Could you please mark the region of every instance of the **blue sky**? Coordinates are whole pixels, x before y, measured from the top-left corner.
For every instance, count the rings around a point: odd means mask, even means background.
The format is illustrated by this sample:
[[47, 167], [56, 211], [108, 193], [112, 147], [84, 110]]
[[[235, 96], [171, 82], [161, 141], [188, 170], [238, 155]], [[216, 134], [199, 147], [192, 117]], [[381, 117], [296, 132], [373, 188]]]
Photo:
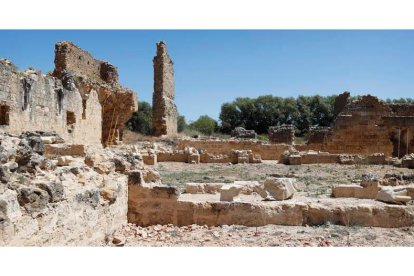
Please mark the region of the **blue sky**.
[[414, 31], [253, 31], [185, 30], [175, 31], [29, 31], [1, 30], [0, 35], [0, 56], [9, 59], [22, 70], [31, 66], [44, 72], [53, 71], [54, 45], [56, 41], [69, 40], [92, 53], [96, 58], [109, 61], [118, 67], [121, 84], [136, 91], [140, 101], [151, 102], [153, 89], [153, 74], [152, 59], [155, 53], [155, 43], [160, 40], [165, 40], [175, 67], [176, 101], [180, 114], [185, 115], [187, 120], [194, 120], [205, 114], [217, 119], [220, 111], [221, 104], [239, 97], [254, 97], [270, 94], [283, 97], [303, 95], [328, 95], [337, 94], [347, 90], [353, 95], [370, 93], [384, 99], [389, 98], [414, 97]]

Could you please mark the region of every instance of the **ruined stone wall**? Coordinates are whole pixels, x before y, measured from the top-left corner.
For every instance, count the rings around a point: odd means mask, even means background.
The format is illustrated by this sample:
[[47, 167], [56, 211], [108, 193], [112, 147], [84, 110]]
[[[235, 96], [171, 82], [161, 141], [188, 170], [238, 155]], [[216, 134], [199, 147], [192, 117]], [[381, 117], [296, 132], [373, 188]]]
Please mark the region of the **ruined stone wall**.
[[75, 84], [84, 99], [94, 91], [97, 93], [102, 108], [101, 139], [102, 144], [109, 145], [116, 143], [117, 140], [122, 140], [122, 135], [125, 124], [130, 118], [133, 112], [137, 110], [136, 94], [132, 91], [121, 86], [118, 82], [118, 73], [116, 67], [107, 62], [94, 59], [91, 54], [87, 52], [70, 42], [65, 41], [63, 42], [58, 42], [55, 47], [55, 67], [54, 76], [58, 78], [65, 79], [68, 74]]
[[99, 144], [101, 139], [101, 109], [96, 92], [91, 93], [83, 100], [80, 92], [76, 87], [69, 85], [64, 86], [60, 80], [31, 70], [24, 72], [19, 72], [15, 66], [9, 62], [4, 60], [0, 60], [0, 106], [8, 108], [7, 118], [7, 122], [0, 123], [0, 130], [11, 133], [19, 134], [25, 131], [34, 131], [38, 130], [47, 131], [55, 131], [69, 143], [80, 144]]
[[265, 143], [260, 141], [248, 140], [208, 140], [186, 139], [181, 140], [177, 140], [177, 149], [183, 150], [186, 146], [193, 147], [200, 151], [201, 150], [206, 150], [209, 154], [220, 155], [224, 155], [231, 156], [233, 150], [251, 150], [254, 155], [259, 154], [263, 160], [279, 160], [280, 155], [290, 147], [285, 144], [273, 144]]
[[382, 124], [382, 116], [388, 116], [392, 115], [392, 109], [386, 104], [380, 101], [375, 97], [368, 95], [362, 97], [356, 101], [348, 104], [336, 119], [332, 128], [332, 134], [326, 140], [323, 146], [323, 150], [332, 153], [368, 154], [375, 153], [383, 153], [387, 156], [392, 156], [393, 150], [393, 145], [390, 139], [390, 135], [387, 128]]
[[65, 41], [56, 43], [55, 48], [55, 64], [54, 77], [60, 78], [63, 71], [69, 71], [77, 75], [82, 75], [96, 81], [104, 81], [109, 83], [118, 81], [118, 73], [116, 67], [104, 61], [97, 60], [88, 52], [83, 50], [71, 42]]
[[311, 127], [308, 134], [308, 139], [307, 144], [322, 144], [327, 136], [331, 133], [331, 128], [327, 127]]
[[[120, 172], [132, 166], [127, 160], [141, 166], [138, 155], [133, 161], [131, 153], [124, 150], [121, 154], [105, 150], [100, 145], [84, 146], [64, 144], [45, 144], [49, 137], [39, 133], [26, 133], [19, 136], [8, 134], [0, 134], [0, 173], [0, 246], [43, 246], [48, 245], [59, 246], [68, 245], [77, 246], [104, 245], [111, 242], [113, 234], [127, 224], [127, 176]], [[124, 158], [125, 154], [129, 154], [130, 158]], [[76, 156], [67, 156], [67, 154], [76, 154]], [[124, 168], [119, 164], [125, 164]]]
[[172, 136], [177, 135], [177, 110], [174, 99], [175, 98], [174, 85], [174, 76], [173, 63], [167, 52], [166, 44], [162, 41], [157, 44], [157, 55], [153, 58], [154, 72], [154, 87], [152, 113], [153, 136], [159, 136], [163, 135]]
[[320, 225], [328, 223], [348, 226], [353, 225], [376, 227], [400, 227], [413, 225], [414, 212], [412, 207], [406, 206], [394, 206], [367, 200], [347, 202], [329, 198], [325, 199], [318, 199], [313, 201], [306, 197], [299, 200], [262, 202], [264, 201], [245, 200], [238, 202], [225, 202], [219, 200], [219, 194], [208, 195], [180, 194], [176, 187], [159, 184], [155, 185], [139, 184], [130, 177], [128, 183], [128, 222], [143, 226], [159, 224], [172, 224], [180, 226], [195, 224], [212, 226], [225, 225], [243, 225], [253, 227], [261, 226], [270, 224], [299, 226], [306, 225]]
[[295, 137], [295, 129], [293, 125], [280, 125], [282, 126], [277, 126], [269, 127], [268, 132], [269, 141], [272, 143], [283, 143], [291, 145], [294, 143]]

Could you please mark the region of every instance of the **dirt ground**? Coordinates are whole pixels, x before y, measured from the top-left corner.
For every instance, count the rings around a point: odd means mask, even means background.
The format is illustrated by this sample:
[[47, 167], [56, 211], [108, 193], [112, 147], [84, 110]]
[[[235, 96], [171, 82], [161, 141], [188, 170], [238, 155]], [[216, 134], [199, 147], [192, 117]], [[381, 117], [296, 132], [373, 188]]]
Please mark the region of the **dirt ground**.
[[[350, 226], [351, 227], [327, 224], [322, 226], [291, 226], [269, 225], [261, 227], [251, 227], [232, 225], [228, 226], [212, 227], [195, 225], [180, 227], [169, 225], [158, 225], [147, 227], [140, 227], [130, 224], [119, 233], [126, 238], [125, 246], [265, 246], [269, 247], [276, 246], [288, 247], [297, 246], [338, 246], [342, 247], [351, 246], [414, 246], [414, 227], [404, 228], [381, 228]], [[358, 182], [363, 173], [373, 172], [381, 177], [386, 173], [407, 174], [412, 174], [413, 170], [385, 165], [356, 165], [318, 164], [295, 166], [288, 166], [272, 161], [265, 161], [260, 164], [239, 164], [235, 165], [223, 164], [203, 164], [193, 165], [184, 163], [172, 162], [159, 163], [154, 167], [159, 171], [164, 184], [174, 185], [183, 189], [185, 182], [219, 182], [228, 183], [238, 180], [254, 180], [263, 181], [268, 175], [286, 175], [293, 176], [297, 179], [299, 186], [299, 195], [318, 198], [331, 196], [331, 184], [344, 184]]]

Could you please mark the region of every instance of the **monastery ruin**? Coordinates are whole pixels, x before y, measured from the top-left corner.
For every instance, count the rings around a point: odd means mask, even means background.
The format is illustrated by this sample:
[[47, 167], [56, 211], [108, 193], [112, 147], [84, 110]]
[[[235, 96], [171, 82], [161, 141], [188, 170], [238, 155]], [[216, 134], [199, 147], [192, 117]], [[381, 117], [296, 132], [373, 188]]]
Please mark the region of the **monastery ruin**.
[[[108, 62], [95, 59], [92, 55], [67, 41], [55, 44], [55, 70], [47, 74], [31, 69], [20, 71], [8, 60], [0, 59], [0, 246], [25, 245], [124, 245], [138, 237], [143, 240], [149, 237], [137, 230], [129, 239], [122, 234], [138, 227], [189, 227], [193, 225], [212, 227], [235, 225], [254, 227], [269, 225], [281, 225], [302, 227], [328, 225], [392, 228], [414, 227], [414, 138], [414, 104], [388, 104], [369, 94], [351, 101], [349, 91], [337, 96], [335, 103], [335, 120], [330, 127], [311, 126], [307, 143], [296, 144], [294, 125], [271, 126], [268, 131], [268, 141], [260, 141], [253, 130], [236, 128], [229, 139], [209, 137], [192, 138], [177, 134], [177, 110], [175, 99], [173, 63], [163, 41], [156, 44], [156, 54], [153, 60], [154, 72], [153, 110], [152, 118], [153, 136], [150, 140], [127, 142], [125, 138], [125, 125], [137, 107], [136, 93], [120, 85], [117, 67]], [[234, 180], [230, 176], [235, 172], [239, 172]], [[188, 181], [187, 173], [195, 178]]]

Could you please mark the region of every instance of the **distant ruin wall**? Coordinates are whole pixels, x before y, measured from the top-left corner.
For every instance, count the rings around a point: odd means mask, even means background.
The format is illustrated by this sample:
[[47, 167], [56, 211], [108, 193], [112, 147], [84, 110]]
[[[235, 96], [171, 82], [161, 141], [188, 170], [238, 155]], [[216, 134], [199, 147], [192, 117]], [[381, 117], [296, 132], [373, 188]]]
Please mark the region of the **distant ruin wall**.
[[195, 148], [200, 151], [201, 150], [206, 151], [211, 154], [218, 155], [222, 154], [223, 155], [231, 156], [233, 150], [251, 150], [254, 155], [259, 154], [263, 160], [279, 160], [280, 155], [285, 151], [288, 150], [289, 146], [285, 144], [272, 144], [249, 140], [183, 140], [177, 140], [177, 148], [182, 151], [186, 146]]
[[269, 141], [272, 143], [285, 143], [291, 145], [294, 143], [295, 137], [295, 129], [293, 125], [283, 125], [279, 126], [275, 126], [269, 127], [268, 133]]
[[398, 105], [389, 105], [370, 95], [366, 95], [352, 102], [348, 103], [342, 111], [337, 117], [332, 127], [332, 132], [325, 140], [322, 146], [322, 150], [332, 153], [364, 154], [383, 153], [387, 156], [400, 156], [414, 151], [413, 143], [412, 128], [414, 107], [408, 105], [404, 106]]
[[162, 41], [157, 44], [157, 55], [153, 58], [154, 74], [154, 87], [152, 113], [153, 136], [159, 136], [163, 135], [172, 136], [177, 135], [177, 109], [174, 100], [175, 96], [174, 87], [174, 76], [173, 63], [167, 52], [166, 44]]

